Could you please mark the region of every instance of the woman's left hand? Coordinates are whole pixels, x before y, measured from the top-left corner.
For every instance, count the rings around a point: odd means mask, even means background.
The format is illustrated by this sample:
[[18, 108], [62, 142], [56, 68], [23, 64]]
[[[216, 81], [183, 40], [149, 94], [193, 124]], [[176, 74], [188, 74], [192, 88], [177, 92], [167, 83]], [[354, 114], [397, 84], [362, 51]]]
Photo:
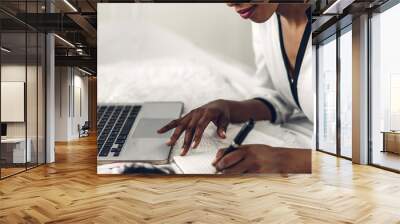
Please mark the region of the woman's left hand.
[[234, 151], [223, 156], [223, 149], [221, 149], [217, 152], [216, 157], [213, 163], [217, 170], [225, 174], [259, 173], [311, 173], [311, 149], [278, 148], [265, 145], [254, 144], [256, 145], [243, 145]]

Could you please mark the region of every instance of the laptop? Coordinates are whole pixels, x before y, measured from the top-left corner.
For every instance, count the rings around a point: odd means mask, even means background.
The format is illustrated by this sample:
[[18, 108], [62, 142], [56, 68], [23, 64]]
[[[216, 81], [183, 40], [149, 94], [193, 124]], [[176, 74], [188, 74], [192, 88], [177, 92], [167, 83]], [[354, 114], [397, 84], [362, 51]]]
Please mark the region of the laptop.
[[165, 145], [172, 134], [173, 129], [163, 134], [158, 134], [157, 130], [171, 121], [180, 117], [183, 110], [183, 102], [146, 102], [141, 104], [99, 104], [97, 108], [97, 160], [99, 164], [115, 162], [143, 162], [155, 164], [165, 164], [169, 162], [172, 147]]

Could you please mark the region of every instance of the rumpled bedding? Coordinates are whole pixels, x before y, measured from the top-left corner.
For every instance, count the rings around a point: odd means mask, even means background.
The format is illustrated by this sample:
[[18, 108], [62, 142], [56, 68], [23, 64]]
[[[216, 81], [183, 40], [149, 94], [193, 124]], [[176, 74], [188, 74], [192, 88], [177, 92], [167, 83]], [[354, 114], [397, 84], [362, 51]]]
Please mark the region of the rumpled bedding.
[[[181, 38], [158, 27], [146, 28], [144, 33], [138, 32], [137, 36], [132, 36], [132, 45], [129, 49], [138, 52], [131, 58], [124, 58], [117, 62], [107, 63], [98, 63], [98, 103], [138, 103], [148, 101], [180, 101], [184, 103], [184, 113], [215, 99], [245, 100], [262, 94], [263, 89], [258, 86], [258, 82], [253, 76], [255, 69], [235, 61], [206, 52], [188, 41]], [[299, 119], [291, 123], [283, 125], [279, 124], [271, 124], [267, 121], [258, 122], [256, 129], [282, 142], [288, 142], [287, 147], [311, 147], [312, 125], [307, 119]], [[291, 138], [290, 142], [281, 140], [286, 138]]]

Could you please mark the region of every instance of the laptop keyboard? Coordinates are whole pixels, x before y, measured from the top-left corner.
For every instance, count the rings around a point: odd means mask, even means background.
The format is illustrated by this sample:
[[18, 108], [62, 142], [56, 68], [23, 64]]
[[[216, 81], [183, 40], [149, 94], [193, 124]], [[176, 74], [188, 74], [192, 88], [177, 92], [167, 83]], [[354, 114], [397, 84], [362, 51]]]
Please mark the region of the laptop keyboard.
[[142, 106], [135, 106], [131, 105], [121, 106], [117, 106], [98, 106], [97, 111], [98, 120], [97, 123], [97, 141], [98, 155], [101, 157], [105, 157], [112, 153], [115, 157], [119, 156], [124, 144], [139, 112]]

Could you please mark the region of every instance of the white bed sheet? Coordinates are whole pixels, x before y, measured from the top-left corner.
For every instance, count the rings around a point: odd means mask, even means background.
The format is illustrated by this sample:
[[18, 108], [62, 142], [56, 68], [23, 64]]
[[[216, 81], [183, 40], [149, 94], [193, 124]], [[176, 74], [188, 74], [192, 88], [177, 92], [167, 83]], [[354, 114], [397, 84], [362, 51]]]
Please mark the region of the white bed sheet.
[[[199, 48], [192, 43], [158, 27], [148, 28], [148, 23], [144, 32], [138, 32], [132, 37], [133, 43], [132, 49], [138, 51], [134, 58], [121, 60], [117, 63], [106, 63], [98, 65], [98, 103], [135, 103], [149, 101], [182, 101], [184, 105], [184, 113], [215, 99], [243, 100], [262, 95], [264, 90], [258, 87], [258, 82], [253, 76], [255, 68], [250, 68], [240, 63], [216, 56]], [[291, 124], [279, 125], [273, 125], [268, 122], [257, 122], [256, 129], [264, 134], [277, 139], [288, 138], [295, 136], [292, 142], [285, 140], [282, 146], [299, 147], [311, 147], [312, 124], [305, 119], [295, 121]], [[260, 143], [266, 143], [264, 139], [260, 139]]]
[[[149, 61], [142, 61], [134, 66], [126, 64], [122, 64], [118, 65], [121, 71], [125, 71], [112, 76], [102, 76], [99, 81], [99, 102], [109, 102], [130, 103], [150, 101], [182, 101], [184, 104], [184, 113], [215, 99], [221, 99], [242, 100], [252, 98], [262, 91], [258, 88], [254, 88], [255, 82], [250, 75], [246, 74], [239, 68], [235, 68], [222, 62], [215, 62], [208, 64], [203, 61], [186, 60], [170, 59], [160, 59]], [[305, 117], [304, 119], [296, 120], [283, 125], [276, 125], [266, 121], [257, 122], [256, 129], [261, 132], [279, 139], [284, 135], [288, 137], [295, 134], [297, 144], [285, 145], [288, 146], [311, 147], [312, 125]], [[108, 73], [107, 68], [103, 69]]]

